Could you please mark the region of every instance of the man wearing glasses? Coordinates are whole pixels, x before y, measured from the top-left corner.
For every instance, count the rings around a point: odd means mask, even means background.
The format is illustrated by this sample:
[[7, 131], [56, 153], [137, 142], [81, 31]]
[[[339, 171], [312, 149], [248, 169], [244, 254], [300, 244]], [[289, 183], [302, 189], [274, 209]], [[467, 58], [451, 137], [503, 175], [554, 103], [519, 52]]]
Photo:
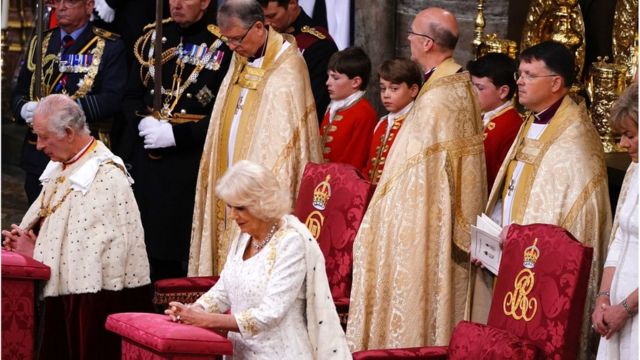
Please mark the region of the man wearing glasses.
[[[591, 308], [599, 283], [599, 273], [611, 226], [611, 216], [608, 192], [607, 175], [602, 146], [597, 132], [591, 121], [584, 105], [577, 105], [568, 94], [574, 79], [574, 55], [560, 43], [548, 41], [531, 47], [521, 53], [518, 71], [515, 75], [517, 81], [519, 102], [530, 112], [498, 173], [490, 195], [486, 211], [497, 223], [505, 227], [513, 223], [522, 224], [543, 223], [561, 226], [571, 232], [578, 240], [594, 249], [594, 260], [591, 266], [591, 275], [580, 347], [585, 354], [591, 347], [588, 341]], [[490, 304], [491, 294], [490, 282], [476, 283], [472, 315], [475, 320], [486, 321]]]
[[482, 210], [487, 192], [481, 117], [470, 78], [452, 58], [459, 32], [456, 17], [445, 9], [429, 8], [417, 13], [408, 34], [412, 57], [421, 67], [427, 78], [390, 151], [381, 177], [355, 241], [353, 279], [347, 336], [352, 351], [376, 348], [395, 348], [448, 344], [452, 328], [464, 315], [468, 273], [469, 225]]
[[228, 0], [218, 10], [218, 22], [223, 36], [234, 53], [230, 68], [220, 89], [212, 115], [199, 173], [193, 222], [189, 268], [189, 276], [219, 274], [226, 258], [229, 240], [236, 236], [239, 230], [227, 215], [224, 203], [215, 197], [213, 193], [217, 181], [231, 165], [242, 159], [254, 161], [272, 170], [283, 187], [290, 191], [291, 199], [295, 199], [305, 164], [310, 161], [321, 162], [320, 144], [317, 119], [306, 65], [291, 36], [279, 33], [266, 25], [262, 7], [254, 0]]
[[155, 47], [155, 24], [147, 25], [142, 36], [136, 41], [133, 51], [135, 58], [123, 106], [133, 150], [124, 156], [131, 165], [131, 173], [135, 181], [134, 191], [140, 210], [150, 264], [152, 281], [186, 276], [194, 201], [198, 170], [212, 109], [221, 84], [231, 62], [231, 51], [222, 39], [219, 29], [206, 13], [210, 0], [169, 0], [170, 18], [163, 21], [162, 31], [161, 104], [159, 109], [153, 109], [155, 84], [157, 71], [154, 61]]
[[325, 27], [315, 25], [314, 21], [308, 16], [299, 4], [298, 0], [258, 0], [265, 12], [266, 25], [272, 26], [276, 31], [293, 35], [296, 39], [296, 43], [306, 62], [308, 69], [316, 106], [316, 113], [320, 123], [330, 100], [326, 84], [327, 78], [327, 65], [332, 54], [339, 50]]
[[[12, 110], [15, 118], [26, 123], [29, 127], [23, 147], [21, 165], [26, 172], [25, 189], [29, 203], [33, 202], [40, 192], [41, 186], [39, 178], [48, 161], [48, 157], [36, 148], [36, 137], [31, 130], [34, 110], [40, 97], [56, 93], [66, 93], [82, 107], [92, 132], [97, 136], [99, 132], [108, 134], [110, 120], [119, 109], [126, 81], [127, 71], [123, 44], [118, 35], [93, 26], [90, 19], [94, 6], [94, 0], [54, 0], [58, 27], [47, 31], [43, 36], [42, 77], [32, 75], [36, 66], [35, 50], [36, 46], [35, 37], [31, 40], [26, 60], [20, 72], [17, 83], [12, 95]], [[41, 81], [42, 94], [35, 94], [35, 83]]]

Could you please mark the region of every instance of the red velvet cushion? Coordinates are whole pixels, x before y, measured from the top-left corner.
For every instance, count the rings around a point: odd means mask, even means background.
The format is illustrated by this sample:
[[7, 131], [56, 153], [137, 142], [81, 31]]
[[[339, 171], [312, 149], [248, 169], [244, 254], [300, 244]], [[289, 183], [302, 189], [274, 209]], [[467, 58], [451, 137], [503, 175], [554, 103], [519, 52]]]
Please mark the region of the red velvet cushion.
[[50, 268], [42, 263], [37, 261], [30, 257], [25, 256], [15, 252], [12, 252], [2, 249], [1, 258], [2, 277], [34, 279], [48, 280], [50, 277]]
[[[490, 326], [506, 330], [518, 337], [532, 341], [542, 350], [548, 358], [574, 359], [578, 351], [579, 337], [593, 252], [592, 248], [583, 246], [568, 232], [560, 227], [543, 224], [535, 224], [525, 226], [511, 225], [504, 248], [488, 321]], [[539, 254], [532, 269], [534, 276], [530, 291], [523, 296], [515, 296], [520, 299], [528, 299], [528, 303], [520, 302], [515, 305], [529, 305], [525, 318], [517, 319], [508, 314], [512, 308], [508, 301], [512, 296], [506, 294], [514, 292], [516, 277], [524, 268], [525, 250], [533, 245], [536, 240]], [[523, 314], [519, 307], [515, 312], [517, 317]], [[534, 315], [534, 303], [537, 308]]]
[[[366, 180], [356, 168], [350, 165], [334, 163], [320, 164], [308, 163], [305, 168], [295, 208], [294, 214], [309, 227], [316, 238], [325, 257], [326, 269], [330, 287], [334, 298], [349, 298], [352, 279], [352, 249], [354, 240], [370, 199], [371, 191], [370, 182]], [[322, 194], [327, 197], [324, 207], [318, 203], [318, 194]], [[327, 179], [328, 175], [328, 187], [318, 186]]]
[[509, 332], [485, 325], [473, 323], [465, 321], [461, 321], [454, 329], [450, 342], [448, 352], [448, 359], [454, 360], [459, 359], [463, 360], [474, 359], [488, 359], [497, 360], [504, 359], [523, 360], [536, 359], [538, 355], [538, 350], [534, 344], [526, 340], [522, 340]]
[[407, 348], [389, 349], [371, 350], [361, 351], [353, 353], [353, 360], [388, 360], [411, 359], [424, 359], [443, 360], [447, 359], [447, 346], [435, 346], [433, 347], [423, 347]]
[[232, 343], [221, 335], [214, 331], [193, 326], [172, 322], [167, 315], [144, 313], [119, 313], [110, 315], [107, 319], [106, 324], [107, 329], [131, 341], [164, 354], [199, 354], [222, 355], [231, 355], [233, 350]]

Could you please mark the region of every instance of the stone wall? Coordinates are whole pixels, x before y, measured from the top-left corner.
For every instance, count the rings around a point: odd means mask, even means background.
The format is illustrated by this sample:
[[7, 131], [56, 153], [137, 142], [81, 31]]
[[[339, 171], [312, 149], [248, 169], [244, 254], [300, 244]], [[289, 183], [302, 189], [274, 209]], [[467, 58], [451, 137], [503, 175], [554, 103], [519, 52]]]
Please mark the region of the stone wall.
[[[355, 18], [354, 41], [355, 45], [363, 47], [372, 59], [373, 71], [367, 97], [372, 103], [380, 115], [385, 113], [378, 99], [376, 69], [384, 60], [397, 56], [410, 57], [410, 51], [408, 47], [407, 32], [416, 13], [427, 7], [441, 7], [451, 11], [455, 14], [459, 22], [460, 36], [454, 56], [459, 63], [464, 65], [473, 58], [471, 43], [473, 39], [477, 9], [477, 1], [468, 0], [355, 0]], [[509, 0], [485, 0], [484, 5], [485, 25], [485, 34], [496, 32], [501, 38], [506, 36], [508, 21]]]

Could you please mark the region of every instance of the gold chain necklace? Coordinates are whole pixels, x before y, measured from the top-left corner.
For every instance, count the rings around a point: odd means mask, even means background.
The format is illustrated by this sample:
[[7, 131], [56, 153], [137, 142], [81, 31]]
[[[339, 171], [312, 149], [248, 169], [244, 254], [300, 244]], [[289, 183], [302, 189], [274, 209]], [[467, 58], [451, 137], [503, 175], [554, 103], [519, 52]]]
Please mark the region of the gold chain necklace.
[[[37, 215], [43, 219], [53, 214], [62, 204], [66, 199], [71, 192], [72, 192], [72, 188], [70, 186], [69, 188], [62, 197], [55, 205], [51, 206], [51, 203], [56, 194], [58, 189], [58, 185], [55, 185], [55, 188], [49, 199], [45, 207], [46, 189], [43, 189], [42, 200], [40, 209]], [[65, 180], [65, 176], [61, 176], [55, 179], [55, 184], [62, 184]]]

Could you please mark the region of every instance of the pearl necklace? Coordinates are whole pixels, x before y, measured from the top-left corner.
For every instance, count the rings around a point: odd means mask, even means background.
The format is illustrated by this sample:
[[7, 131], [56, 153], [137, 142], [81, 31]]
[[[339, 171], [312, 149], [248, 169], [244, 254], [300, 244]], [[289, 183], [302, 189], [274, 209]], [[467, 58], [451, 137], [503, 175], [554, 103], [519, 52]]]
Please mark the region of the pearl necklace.
[[257, 243], [251, 242], [252, 247], [256, 249], [256, 250], [260, 250], [271, 240], [277, 229], [278, 222], [277, 222], [275, 223], [274, 223], [270, 230], [265, 237], [263, 241]]

